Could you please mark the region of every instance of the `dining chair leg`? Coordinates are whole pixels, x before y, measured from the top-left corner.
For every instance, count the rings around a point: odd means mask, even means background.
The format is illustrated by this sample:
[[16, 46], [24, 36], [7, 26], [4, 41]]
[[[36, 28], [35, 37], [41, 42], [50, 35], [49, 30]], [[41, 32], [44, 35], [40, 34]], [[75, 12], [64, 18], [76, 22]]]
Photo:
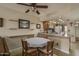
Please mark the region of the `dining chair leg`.
[[39, 48], [37, 46], [37, 56], [39, 56]]
[[53, 50], [51, 54], [53, 57]]
[[22, 49], [22, 56], [24, 56], [24, 51]]

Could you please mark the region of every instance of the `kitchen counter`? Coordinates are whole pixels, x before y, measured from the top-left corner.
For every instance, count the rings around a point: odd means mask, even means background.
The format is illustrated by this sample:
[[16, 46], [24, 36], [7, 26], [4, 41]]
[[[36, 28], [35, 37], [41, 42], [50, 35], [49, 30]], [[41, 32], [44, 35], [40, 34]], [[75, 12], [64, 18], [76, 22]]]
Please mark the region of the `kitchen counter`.
[[53, 33], [40, 33], [38, 34], [43, 34], [47, 35], [51, 37], [53, 36], [54, 37], [65, 38], [69, 39], [68, 38], [70, 37], [64, 35]]
[[3, 36], [0, 37], [17, 37], [24, 36], [35, 35], [32, 33], [33, 34], [28, 33], [26, 34], [17, 34], [19, 35], [15, 34]]
[[70, 47], [69, 42], [69, 37], [56, 34], [52, 33], [54, 34], [44, 33], [38, 33], [41, 35], [47, 35], [49, 39], [54, 41], [54, 48], [59, 50], [65, 53], [69, 54], [69, 45]]

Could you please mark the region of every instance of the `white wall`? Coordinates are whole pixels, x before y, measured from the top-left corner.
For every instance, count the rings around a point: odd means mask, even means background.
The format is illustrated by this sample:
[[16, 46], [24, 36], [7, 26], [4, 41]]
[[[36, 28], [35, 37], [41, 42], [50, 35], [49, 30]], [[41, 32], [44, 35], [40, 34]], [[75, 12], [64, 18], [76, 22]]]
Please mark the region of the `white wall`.
[[79, 27], [75, 27], [75, 30], [76, 34], [75, 32], [77, 38], [78, 36], [79, 38]]
[[[7, 8], [3, 7], [0, 6], [0, 17], [3, 18], [4, 18], [4, 27], [0, 27], [0, 36], [7, 36], [18, 35], [22, 35], [26, 34], [35, 33], [35, 30], [25, 29], [18, 29], [18, 22], [13, 22], [8, 20], [16, 20], [21, 19], [30, 20], [30, 22], [37, 23], [39, 23], [39, 17], [38, 17], [34, 15], [30, 15], [16, 11], [15, 9], [15, 11]], [[16, 30], [10, 30], [10, 28], [16, 28]], [[31, 27], [34, 26], [35, 26], [36, 25], [32, 25], [31, 23]], [[36, 27], [34, 27], [34, 28], [35, 28]]]
[[[69, 38], [68, 37], [58, 36], [53, 36], [53, 34], [51, 38], [49, 35], [48, 39], [49, 38], [52, 40], [54, 40], [54, 48], [59, 50], [65, 53], [69, 54]], [[54, 39], [52, 39], [52, 38], [53, 38]]]

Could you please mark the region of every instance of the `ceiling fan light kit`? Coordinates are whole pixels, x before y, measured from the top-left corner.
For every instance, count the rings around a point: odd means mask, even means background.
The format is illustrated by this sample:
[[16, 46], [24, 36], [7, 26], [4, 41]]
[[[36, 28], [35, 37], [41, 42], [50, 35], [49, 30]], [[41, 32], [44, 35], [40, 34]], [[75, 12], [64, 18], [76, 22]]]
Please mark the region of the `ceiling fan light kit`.
[[40, 13], [37, 9], [36, 13], [39, 15]]
[[[32, 11], [37, 13], [39, 16], [40, 12], [37, 10], [32, 10]], [[30, 9], [28, 9], [24, 12], [26, 13], [30, 12]]]
[[31, 10], [27, 9], [28, 10], [24, 12], [27, 13]]

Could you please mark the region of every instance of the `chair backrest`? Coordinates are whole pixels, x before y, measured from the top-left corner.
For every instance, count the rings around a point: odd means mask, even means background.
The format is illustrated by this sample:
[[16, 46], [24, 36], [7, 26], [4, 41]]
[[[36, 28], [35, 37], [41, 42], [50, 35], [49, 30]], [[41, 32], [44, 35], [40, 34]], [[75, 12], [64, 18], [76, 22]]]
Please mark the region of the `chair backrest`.
[[5, 38], [3, 38], [3, 43], [5, 52], [9, 52], [9, 49]]
[[37, 37], [41, 37], [41, 34], [39, 33], [38, 32]]
[[52, 51], [53, 49], [54, 41], [48, 41], [47, 44], [47, 51]]
[[4, 52], [4, 50], [2, 38], [0, 36], [0, 56], [2, 52], [3, 54]]
[[48, 35], [39, 33], [38, 32], [37, 37], [49, 38], [48, 37]]
[[28, 48], [27, 41], [21, 40], [22, 44], [22, 48], [25, 50], [29, 49]]
[[48, 37], [49, 36], [44, 34], [42, 37], [47, 39]]
[[10, 55], [9, 49], [5, 38], [2, 38], [3, 47], [4, 51], [4, 55]]

